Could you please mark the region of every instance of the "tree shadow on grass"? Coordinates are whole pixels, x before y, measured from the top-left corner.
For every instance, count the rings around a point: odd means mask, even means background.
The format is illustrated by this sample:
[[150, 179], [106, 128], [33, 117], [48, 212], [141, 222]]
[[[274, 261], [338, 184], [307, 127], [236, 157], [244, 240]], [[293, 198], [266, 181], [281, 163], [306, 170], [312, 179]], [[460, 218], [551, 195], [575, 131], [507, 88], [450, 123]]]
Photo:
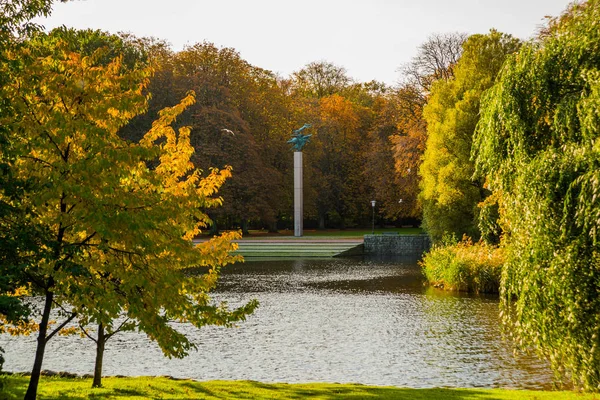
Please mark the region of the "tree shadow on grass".
[[358, 384], [350, 385], [324, 384], [267, 384], [255, 381], [233, 382], [219, 381], [221, 382], [210, 382], [211, 390], [204, 387], [202, 382], [188, 382], [184, 384], [189, 392], [198, 398], [211, 399], [322, 399], [368, 399], [445, 400], [501, 400], [501, 398], [487, 391], [452, 389], [415, 389], [388, 387], [380, 387], [366, 386]]
[[[170, 380], [163, 378], [136, 378], [125, 380], [106, 380], [107, 386], [99, 389], [90, 389], [91, 380], [59, 378], [41, 382], [39, 399], [63, 399], [67, 400], [92, 398], [101, 399], [151, 398], [174, 399], [204, 399], [209, 400], [238, 399], [354, 399], [443, 400], [548, 400], [561, 399], [600, 400], [600, 396], [591, 394], [587, 395], [574, 392], [555, 392], [510, 390], [506, 391], [492, 391], [488, 390], [447, 388], [421, 389], [369, 386], [356, 384], [313, 383], [299, 384], [270, 384], [253, 381], [218, 381], [200, 382], [188, 380]], [[6, 387], [0, 393], [0, 400], [22, 399], [28, 384], [28, 377], [11, 376], [5, 380]]]

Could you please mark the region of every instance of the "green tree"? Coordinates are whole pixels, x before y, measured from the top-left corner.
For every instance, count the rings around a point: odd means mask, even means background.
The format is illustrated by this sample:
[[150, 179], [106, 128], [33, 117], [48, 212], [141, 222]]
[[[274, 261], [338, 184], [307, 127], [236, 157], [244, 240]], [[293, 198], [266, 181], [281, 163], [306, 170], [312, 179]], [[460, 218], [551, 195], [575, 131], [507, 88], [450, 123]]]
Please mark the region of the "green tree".
[[507, 55], [517, 51], [520, 41], [510, 36], [493, 30], [487, 35], [474, 35], [468, 38], [463, 46], [463, 54], [454, 68], [454, 78], [450, 80], [439, 80], [433, 84], [430, 98], [424, 110], [424, 116], [427, 126], [428, 135], [422, 164], [420, 170], [422, 191], [420, 196], [423, 206], [423, 224], [433, 241], [440, 241], [445, 234], [453, 234], [457, 237], [469, 236], [477, 240], [480, 236], [478, 225], [478, 205], [487, 195], [483, 179], [473, 180], [474, 165], [470, 158], [473, 136], [479, 117], [480, 99], [484, 91], [490, 88]]
[[[35, 251], [46, 238], [43, 230], [31, 223], [32, 209], [23, 209], [21, 199], [22, 190], [29, 184], [15, 175], [10, 163], [14, 156], [14, 150], [9, 141], [10, 131], [8, 125], [0, 125], [0, 191], [5, 195], [0, 197], [0, 322], [5, 322], [18, 324], [26, 320], [31, 311], [27, 304], [22, 301], [22, 296], [16, 296], [17, 290], [27, 282], [27, 278], [23, 273], [23, 266], [44, 255]], [[40, 0], [13, 0], [0, 2], [0, 118], [10, 118], [14, 112], [10, 98], [3, 88], [11, 83], [22, 62], [10, 57], [11, 52], [17, 51], [21, 44], [22, 40], [38, 30], [39, 26], [30, 21], [37, 16], [47, 16], [50, 12], [52, 1]], [[8, 225], [20, 227], [14, 231], [8, 229]], [[0, 348], [0, 371], [2, 367], [2, 348]]]
[[[149, 76], [148, 68], [129, 68], [121, 55], [111, 59], [110, 48], [102, 47], [87, 55], [74, 51], [69, 35], [59, 30], [48, 36], [41, 35], [10, 56], [26, 60], [5, 92], [12, 101], [14, 114], [0, 122], [10, 127], [9, 141], [14, 149], [10, 167], [15, 175], [30, 184], [22, 195], [22, 204], [37, 211], [32, 222], [50, 232], [52, 241], [39, 249], [45, 256], [23, 267], [29, 282], [45, 298], [38, 336], [38, 345], [27, 398], [35, 398], [46, 344], [68, 322], [77, 318], [83, 326], [93, 323], [108, 327], [123, 312], [170, 356], [183, 356], [194, 345], [167, 323], [172, 319], [186, 320], [197, 326], [208, 324], [230, 324], [245, 317], [256, 305], [253, 301], [232, 312], [223, 305], [212, 305], [207, 293], [215, 284], [220, 266], [235, 260], [229, 255], [231, 234], [194, 247], [192, 240], [209, 221], [204, 209], [222, 204], [215, 192], [230, 175], [229, 170], [213, 170], [203, 178], [190, 161], [193, 152], [187, 128], [172, 130], [171, 123], [194, 102], [192, 93], [174, 107], [165, 109], [139, 143], [127, 142], [118, 136], [119, 129], [146, 107], [144, 92]], [[56, 305], [65, 310], [66, 318], [54, 331], [49, 331], [50, 312]], [[198, 266], [208, 269], [205, 275], [193, 278], [185, 275], [181, 270]], [[10, 233], [18, 228], [9, 225]]]
[[[416, 217], [422, 214], [418, 199], [420, 178], [418, 173], [426, 146], [427, 134], [426, 123], [423, 117], [423, 109], [430, 95], [432, 85], [438, 80], [448, 81], [454, 77], [454, 69], [463, 51], [462, 45], [466, 39], [466, 34], [460, 33], [432, 34], [418, 47], [416, 55], [406, 64], [401, 67], [401, 85], [390, 93], [387, 113], [392, 115], [391, 121], [395, 124], [396, 129], [390, 137], [394, 161], [396, 190], [399, 194], [396, 198], [396, 202], [387, 205], [388, 210], [395, 210], [411, 217]], [[403, 199], [403, 203], [398, 203], [399, 198]]]
[[506, 323], [519, 344], [526, 348], [534, 348], [551, 363], [557, 373], [569, 375], [575, 385], [590, 390], [600, 391], [600, 244], [598, 240], [600, 208], [600, 113], [600, 29], [600, 1], [590, 0], [580, 4], [573, 4], [561, 18], [555, 19], [539, 41], [525, 45], [518, 54], [508, 59], [496, 83], [483, 99], [480, 124], [474, 139], [474, 152], [477, 176], [487, 178], [500, 199], [500, 221], [505, 232], [503, 244], [506, 248], [507, 260], [503, 274], [501, 293], [501, 306]]

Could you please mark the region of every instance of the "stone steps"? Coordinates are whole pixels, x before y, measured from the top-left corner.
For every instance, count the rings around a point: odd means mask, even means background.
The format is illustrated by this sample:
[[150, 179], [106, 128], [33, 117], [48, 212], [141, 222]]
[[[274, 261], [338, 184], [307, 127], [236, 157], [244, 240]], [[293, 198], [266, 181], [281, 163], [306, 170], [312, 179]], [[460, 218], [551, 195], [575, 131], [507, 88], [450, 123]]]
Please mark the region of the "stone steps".
[[245, 258], [258, 257], [334, 257], [344, 255], [358, 255], [362, 254], [362, 241], [336, 241], [330, 240], [312, 241], [304, 239], [295, 240], [278, 241], [258, 240], [242, 240], [237, 242], [239, 247], [235, 253], [244, 256]]

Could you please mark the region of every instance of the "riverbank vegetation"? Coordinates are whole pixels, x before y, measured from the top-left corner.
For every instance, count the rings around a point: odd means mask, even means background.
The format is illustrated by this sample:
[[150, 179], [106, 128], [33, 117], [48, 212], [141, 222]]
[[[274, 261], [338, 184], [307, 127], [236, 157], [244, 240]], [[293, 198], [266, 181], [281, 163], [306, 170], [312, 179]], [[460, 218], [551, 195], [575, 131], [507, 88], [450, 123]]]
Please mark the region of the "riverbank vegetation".
[[519, 344], [533, 347], [551, 362], [555, 370], [566, 373], [578, 387], [600, 391], [600, 243], [598, 236], [600, 225], [600, 31], [600, 1], [591, 0], [584, 3], [572, 5], [563, 16], [552, 21], [539, 42], [525, 45], [517, 56], [509, 58], [495, 85], [486, 95], [481, 107], [481, 121], [474, 139], [473, 155], [476, 161], [476, 176], [487, 178], [491, 190], [499, 194], [500, 218], [507, 258], [502, 284], [502, 306], [505, 322]]
[[[429, 135], [422, 167], [425, 227], [436, 242], [445, 233], [464, 234], [482, 238], [491, 244], [498, 243], [505, 257], [500, 288], [502, 313], [507, 333], [524, 349], [533, 349], [550, 362], [557, 376], [568, 377], [575, 386], [595, 391], [600, 390], [600, 245], [598, 238], [600, 226], [600, 60], [598, 56], [600, 49], [600, 1], [590, 0], [572, 4], [560, 17], [552, 19], [535, 39], [505, 53], [505, 60], [495, 80], [489, 74], [479, 87], [476, 79], [485, 75], [469, 74], [467, 79], [477, 90], [466, 90], [458, 101], [447, 101], [455, 92], [442, 90], [448, 83], [434, 84], [431, 98], [425, 109]], [[468, 250], [463, 244], [436, 248], [426, 258], [426, 272], [434, 283], [442, 276], [453, 278], [460, 270], [458, 260]], [[429, 204], [434, 189], [446, 196], [439, 196], [435, 208]], [[459, 71], [469, 60], [461, 58], [455, 69]], [[447, 270], [441, 272], [430, 265], [444, 264]], [[475, 255], [479, 252], [477, 243], [470, 249]], [[474, 62], [475, 71], [486, 71]], [[450, 84], [460, 85], [456, 77]]]
[[[557, 400], [598, 400], [597, 395], [565, 391], [544, 391], [489, 389], [468, 389], [446, 388], [416, 389], [348, 384], [320, 383], [291, 384], [279, 383], [269, 384], [251, 381], [216, 381], [200, 382], [189, 380], [174, 380], [166, 378], [139, 377], [135, 378], [105, 378], [103, 388], [90, 389], [91, 379], [48, 378], [44, 376], [39, 394], [39, 399], [87, 399], [92, 398], [115, 399], [167, 399], [295, 399], [300, 398], [323, 399], [363, 399], [367, 398], [419, 400]], [[6, 390], [0, 393], [1, 398], [9, 400], [22, 398], [27, 382], [27, 377], [12, 375], [0, 377], [5, 382]]]
[[473, 244], [470, 239], [466, 238], [459, 242], [448, 238], [440, 244], [436, 245], [425, 255], [420, 263], [428, 282], [434, 286], [447, 290], [480, 293], [498, 293], [504, 260], [503, 249], [497, 246], [488, 244], [482, 241]]

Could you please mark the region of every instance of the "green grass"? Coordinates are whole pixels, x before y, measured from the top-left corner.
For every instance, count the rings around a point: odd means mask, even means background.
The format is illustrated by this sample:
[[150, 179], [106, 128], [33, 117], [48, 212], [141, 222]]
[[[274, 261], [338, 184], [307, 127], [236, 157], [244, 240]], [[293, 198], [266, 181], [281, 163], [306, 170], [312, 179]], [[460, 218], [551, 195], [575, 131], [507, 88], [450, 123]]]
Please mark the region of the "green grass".
[[[304, 229], [304, 237], [328, 237], [332, 238], [341, 237], [346, 238], [353, 237], [362, 238], [364, 235], [373, 233], [371, 229], [351, 229], [341, 230], [337, 229], [317, 230], [310, 230]], [[250, 236], [245, 236], [248, 238], [267, 238], [274, 237], [272, 238], [291, 236], [292, 238], [294, 234], [293, 230], [282, 230], [275, 234], [264, 231], [250, 230]], [[400, 234], [421, 234], [425, 232], [420, 228], [387, 228], [383, 229], [375, 229], [375, 234], [379, 234], [391, 232], [397, 232]]]
[[[306, 398], [315, 399], [403, 399], [426, 400], [430, 399], [469, 400], [511, 400], [518, 399], [541, 400], [600, 400], [598, 395], [564, 391], [532, 391], [489, 389], [417, 389], [369, 386], [354, 384], [337, 384], [325, 383], [303, 384], [267, 384], [251, 381], [217, 381], [199, 382], [188, 380], [171, 380], [167, 378], [103, 378], [104, 388], [91, 389], [91, 379], [77, 379], [43, 377], [40, 383], [38, 398], [43, 399], [302, 399]], [[13, 375], [4, 377], [6, 385], [4, 392], [0, 392], [0, 399], [22, 399], [28, 383], [28, 377]]]

